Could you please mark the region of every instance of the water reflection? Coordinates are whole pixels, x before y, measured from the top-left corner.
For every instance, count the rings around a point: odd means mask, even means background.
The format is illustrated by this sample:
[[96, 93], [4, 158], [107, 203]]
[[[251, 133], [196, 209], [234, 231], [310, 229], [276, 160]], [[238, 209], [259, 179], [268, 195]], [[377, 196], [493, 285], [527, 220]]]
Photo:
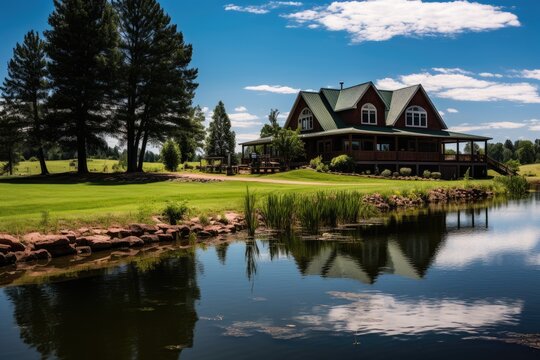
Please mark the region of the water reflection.
[[[4, 290], [14, 307], [14, 318], [20, 329], [20, 337], [27, 344], [38, 351], [43, 358], [55, 357], [62, 359], [127, 359], [146, 358], [177, 359], [183, 348], [192, 347], [194, 327], [197, 321], [195, 302], [199, 297], [199, 290], [196, 279], [195, 259], [193, 254], [165, 259], [151, 265], [151, 269], [142, 269], [134, 263], [115, 269], [104, 269], [90, 277], [44, 285], [34, 285], [8, 288]], [[161, 281], [167, 279], [166, 285]]]

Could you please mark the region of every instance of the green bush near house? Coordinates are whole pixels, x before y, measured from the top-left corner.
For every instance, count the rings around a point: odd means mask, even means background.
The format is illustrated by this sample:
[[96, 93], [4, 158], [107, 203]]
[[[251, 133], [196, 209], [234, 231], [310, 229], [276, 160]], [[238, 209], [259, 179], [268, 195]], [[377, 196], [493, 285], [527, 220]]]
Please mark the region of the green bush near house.
[[431, 172], [428, 170], [424, 170], [423, 173], [423, 177], [426, 178], [430, 178], [431, 176]]
[[353, 158], [347, 155], [342, 155], [335, 157], [331, 160], [330, 167], [332, 171], [349, 173], [354, 171], [355, 163]]
[[441, 174], [440, 172], [432, 172], [431, 174], [431, 178], [434, 179], [440, 179], [442, 175]]
[[403, 167], [402, 169], [401, 167], [399, 171], [402, 176], [410, 176], [412, 173], [412, 169], [407, 167]]
[[318, 156], [310, 160], [310, 167], [313, 169], [317, 169], [320, 167], [318, 166], [324, 165], [322, 161], [322, 157], [320, 156]]
[[386, 170], [382, 171], [380, 175], [384, 177], [388, 177], [387, 178], [392, 176], [392, 171], [388, 169], [384, 169]]

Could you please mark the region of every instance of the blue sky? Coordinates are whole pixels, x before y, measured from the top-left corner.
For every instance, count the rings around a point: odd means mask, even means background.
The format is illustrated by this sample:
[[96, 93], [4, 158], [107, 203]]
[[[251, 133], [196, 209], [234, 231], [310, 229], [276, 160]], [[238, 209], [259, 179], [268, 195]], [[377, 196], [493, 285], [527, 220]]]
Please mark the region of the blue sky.
[[[210, 112], [219, 100], [223, 100], [230, 115], [239, 141], [255, 138], [271, 107], [277, 108], [285, 115], [292, 107], [297, 89], [317, 89], [330, 86], [338, 87], [341, 80], [348, 86], [371, 80], [381, 88], [394, 88], [420, 82], [424, 85], [449, 127], [455, 130], [490, 136], [497, 140], [540, 137], [540, 2], [528, 0], [437, 1], [419, 0], [319, 1], [272, 1], [160, 0], [162, 5], [194, 48], [193, 65], [199, 69], [199, 87], [195, 101]], [[41, 31], [47, 28], [47, 18], [52, 9], [52, 0], [2, 1], [0, 16], [0, 77], [4, 77], [13, 46], [31, 29]]]

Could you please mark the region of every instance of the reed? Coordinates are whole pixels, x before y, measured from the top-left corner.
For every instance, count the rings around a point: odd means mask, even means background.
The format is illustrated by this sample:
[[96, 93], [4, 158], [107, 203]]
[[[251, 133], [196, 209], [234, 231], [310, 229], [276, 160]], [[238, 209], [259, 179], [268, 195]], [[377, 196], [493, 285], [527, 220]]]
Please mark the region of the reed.
[[314, 234], [318, 233], [321, 223], [322, 215], [320, 200], [320, 195], [317, 194], [315, 195], [312, 194], [303, 196], [299, 202], [298, 211], [298, 216], [301, 226], [305, 231], [309, 233]]
[[527, 196], [530, 185], [526, 179], [526, 178], [522, 176], [517, 175], [515, 176], [500, 176], [495, 178], [495, 183], [501, 185], [511, 197], [522, 197]]
[[296, 203], [297, 198], [295, 194], [274, 194], [274, 193], [267, 196], [261, 210], [264, 219], [267, 227], [273, 229], [287, 232], [291, 231], [295, 223]]
[[336, 227], [338, 222], [338, 213], [339, 203], [335, 192], [323, 192], [321, 191], [316, 194], [317, 204], [319, 208], [319, 214], [321, 218], [319, 219], [319, 223], [329, 227]]
[[258, 226], [258, 222], [256, 210], [255, 206], [256, 204], [256, 196], [254, 193], [250, 193], [249, 188], [250, 187], [246, 187], [246, 192], [244, 196], [244, 211], [246, 224], [249, 236], [254, 237], [255, 231]]

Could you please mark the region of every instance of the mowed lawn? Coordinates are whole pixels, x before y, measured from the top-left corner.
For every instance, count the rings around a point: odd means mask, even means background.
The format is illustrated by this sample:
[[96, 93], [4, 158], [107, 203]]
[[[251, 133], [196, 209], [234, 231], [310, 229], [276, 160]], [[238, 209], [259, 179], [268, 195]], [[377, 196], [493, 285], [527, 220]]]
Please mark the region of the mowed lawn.
[[[63, 226], [121, 223], [135, 221], [143, 214], [158, 214], [168, 201], [177, 201], [186, 200], [192, 209], [192, 214], [217, 214], [226, 210], [242, 210], [242, 199], [247, 186], [258, 194], [259, 198], [271, 192], [315, 192], [321, 190], [349, 189], [367, 193], [390, 193], [444, 186], [463, 186], [463, 181], [403, 181], [323, 174], [308, 170], [298, 170], [285, 173], [269, 175], [265, 179], [317, 182], [321, 185], [302, 185], [265, 183], [259, 182], [229, 181], [205, 183], [191, 182], [166, 181], [141, 184], [122, 184], [98, 181], [78, 183], [56, 178], [40, 178], [34, 181], [0, 180], [0, 231], [21, 232], [38, 229], [44, 223], [58, 223]], [[471, 183], [489, 184], [491, 180], [478, 180]]]
[[525, 176], [529, 181], [537, 183], [540, 183], [540, 164], [527, 164], [529, 165], [524, 165], [520, 166], [520, 170], [519, 172], [520, 174]]

